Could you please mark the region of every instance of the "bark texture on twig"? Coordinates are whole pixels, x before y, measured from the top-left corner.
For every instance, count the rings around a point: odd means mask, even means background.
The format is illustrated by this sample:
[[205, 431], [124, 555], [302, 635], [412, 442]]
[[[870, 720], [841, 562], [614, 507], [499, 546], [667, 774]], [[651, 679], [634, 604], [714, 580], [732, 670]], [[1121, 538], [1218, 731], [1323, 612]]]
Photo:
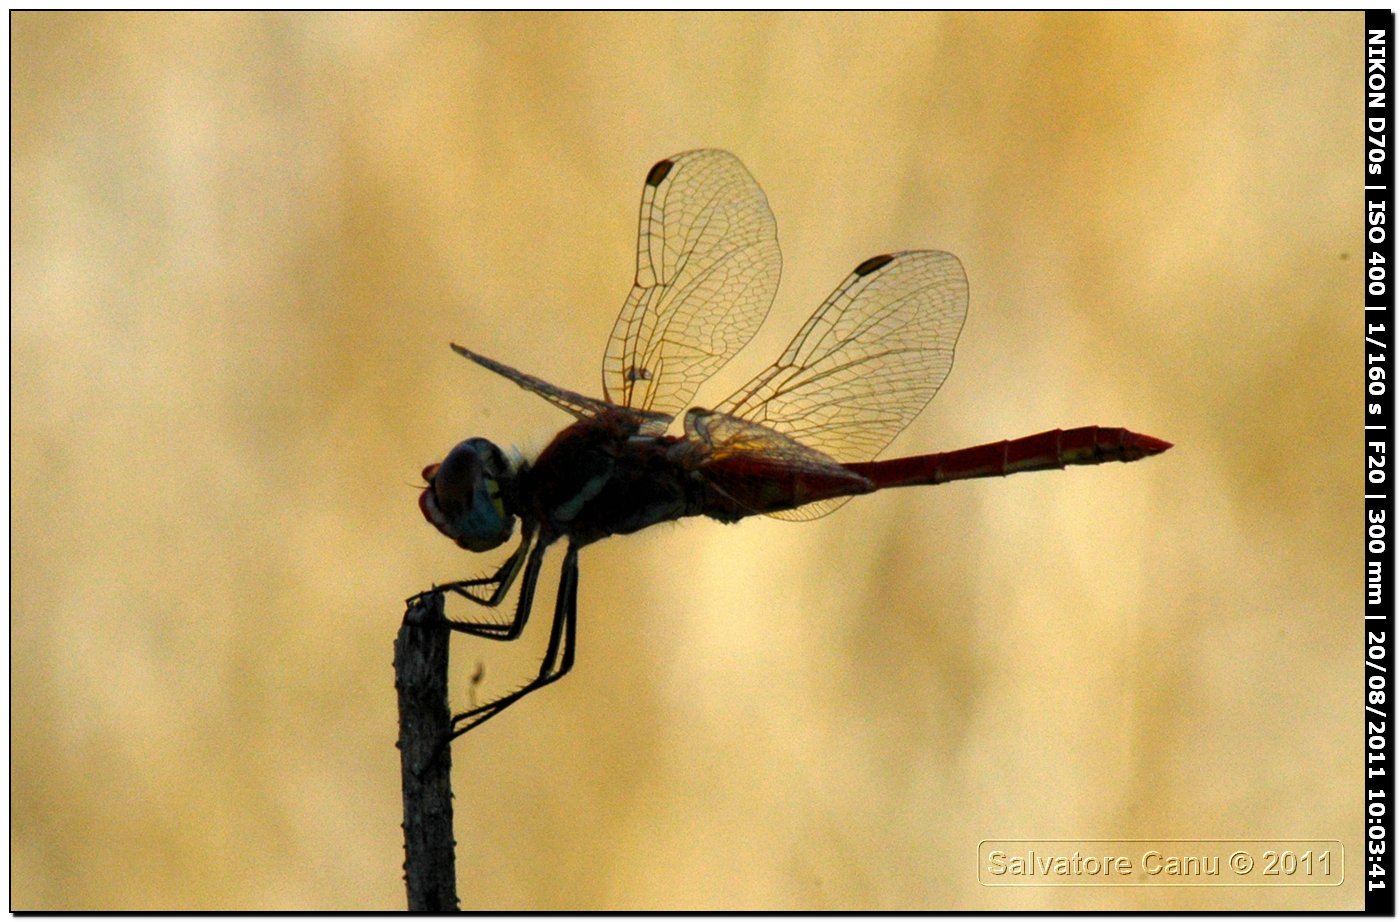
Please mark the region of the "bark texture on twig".
[[448, 702], [448, 644], [450, 632], [444, 619], [442, 595], [432, 593], [411, 603], [396, 639], [394, 665], [400, 724], [398, 746], [401, 756], [404, 813], [405, 871], [409, 911], [422, 912], [456, 911], [459, 907], [456, 889], [451, 780], [451, 747], [445, 743], [451, 731], [451, 714]]

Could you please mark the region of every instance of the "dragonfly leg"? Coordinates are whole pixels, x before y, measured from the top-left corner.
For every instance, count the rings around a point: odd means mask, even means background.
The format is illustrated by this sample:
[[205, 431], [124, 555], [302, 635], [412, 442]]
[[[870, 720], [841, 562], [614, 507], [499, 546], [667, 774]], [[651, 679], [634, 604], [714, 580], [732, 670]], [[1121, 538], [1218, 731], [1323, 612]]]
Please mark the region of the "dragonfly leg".
[[[453, 729], [448, 742], [475, 728], [525, 696], [561, 678], [570, 671], [574, 661], [578, 585], [577, 548], [570, 543], [564, 560], [548, 646], [536, 677], [520, 688], [495, 700], [473, 708], [453, 717]], [[532, 554], [530, 563], [534, 563], [537, 555]]]
[[[508, 641], [517, 638], [524, 629], [532, 606], [533, 594], [546, 547], [544, 543], [536, 544], [527, 559], [526, 552], [534, 536], [533, 529], [524, 534], [519, 548], [491, 576], [439, 585], [408, 600], [410, 607], [425, 596], [451, 592], [484, 607], [496, 607], [501, 603], [523, 569], [525, 574], [514, 618], [509, 622], [484, 621], [480, 622], [447, 619], [448, 626], [452, 629], [469, 635]], [[478, 591], [484, 587], [491, 587], [490, 595], [483, 595]]]
[[[534, 594], [547, 546], [542, 541], [533, 547], [524, 566], [514, 615], [509, 622], [487, 621], [462, 621], [447, 619], [447, 625], [453, 630], [473, 636], [502, 641], [516, 640], [523, 632], [532, 609]], [[449, 586], [438, 587], [438, 591], [456, 591], [481, 605], [498, 604], [521, 568], [518, 562], [508, 560], [502, 571], [510, 567], [513, 571], [500, 581], [498, 589], [493, 593], [494, 603], [489, 603], [479, 598], [454, 589]], [[524, 560], [522, 544], [520, 560]]]
[[[522, 540], [517, 548], [491, 576], [459, 581], [435, 586], [431, 589], [416, 595], [407, 600], [410, 606], [429, 595], [452, 592], [480, 605], [491, 607], [498, 606], [518, 575], [527, 549], [536, 532], [533, 528], [527, 527], [522, 530]], [[492, 587], [488, 596], [480, 594], [481, 587]]]

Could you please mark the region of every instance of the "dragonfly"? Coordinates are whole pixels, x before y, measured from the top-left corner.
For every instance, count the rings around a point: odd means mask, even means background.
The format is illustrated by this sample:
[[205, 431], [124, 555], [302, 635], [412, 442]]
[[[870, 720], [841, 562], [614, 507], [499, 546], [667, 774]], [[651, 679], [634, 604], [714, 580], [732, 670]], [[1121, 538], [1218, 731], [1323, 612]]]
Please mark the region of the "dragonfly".
[[494, 610], [519, 582], [513, 618], [447, 621], [456, 632], [497, 641], [516, 641], [527, 626], [547, 549], [561, 540], [565, 546], [549, 639], [537, 672], [525, 684], [454, 716], [450, 741], [567, 674], [574, 664], [580, 550], [604, 538], [695, 515], [730, 524], [756, 514], [805, 521], [828, 514], [852, 497], [888, 489], [1143, 458], [1168, 450], [1171, 443], [1124, 429], [1091, 426], [1051, 431], [947, 452], [883, 460], [873, 460], [928, 404], [948, 376], [969, 301], [967, 277], [954, 254], [928, 250], [893, 252], [862, 260], [806, 322], [777, 360], [712, 409], [688, 406], [699, 387], [747, 344], [765, 320], [777, 290], [782, 262], [773, 214], [760, 187], [734, 154], [708, 148], [682, 153], [655, 163], [643, 182], [634, 283], [607, 341], [602, 368], [602, 400], [564, 389], [453, 343], [453, 351], [544, 399], [575, 418], [531, 461], [482, 438], [468, 438], [423, 471], [419, 507], [428, 522], [466, 551], [487, 553], [510, 540], [519, 522], [520, 543], [491, 575], [438, 585], [408, 601], [448, 592]]

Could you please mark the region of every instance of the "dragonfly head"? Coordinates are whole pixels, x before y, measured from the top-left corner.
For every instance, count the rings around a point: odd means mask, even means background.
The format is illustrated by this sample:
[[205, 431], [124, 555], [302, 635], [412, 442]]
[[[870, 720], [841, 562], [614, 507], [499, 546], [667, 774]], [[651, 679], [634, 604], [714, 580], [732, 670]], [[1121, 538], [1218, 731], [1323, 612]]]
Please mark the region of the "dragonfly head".
[[490, 550], [504, 543], [512, 534], [516, 518], [513, 501], [516, 469], [502, 449], [486, 439], [472, 438], [457, 445], [440, 464], [429, 465], [421, 473], [427, 484], [420, 496], [419, 504], [425, 518], [441, 532], [463, 548], [475, 552]]

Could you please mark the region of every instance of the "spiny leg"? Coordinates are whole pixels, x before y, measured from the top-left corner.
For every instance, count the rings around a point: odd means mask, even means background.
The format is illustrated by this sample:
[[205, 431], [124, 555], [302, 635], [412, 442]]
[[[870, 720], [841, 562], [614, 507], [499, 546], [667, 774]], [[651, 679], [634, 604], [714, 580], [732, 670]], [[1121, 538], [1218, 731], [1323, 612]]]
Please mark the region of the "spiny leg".
[[[535, 535], [535, 528], [525, 528], [520, 545], [491, 576], [440, 585], [409, 599], [410, 608], [427, 596], [451, 592], [481, 606], [494, 608], [502, 602], [521, 571], [527, 559], [526, 554]], [[542, 543], [535, 546], [524, 569], [525, 573], [515, 615], [511, 622], [483, 621], [482, 622], [445, 620], [450, 628], [469, 635], [506, 641], [516, 639], [523, 631], [531, 609], [534, 589], [542, 562], [546, 544]], [[489, 597], [481, 595], [474, 591], [482, 587], [492, 587]]]
[[[517, 576], [527, 548], [537, 531], [528, 521], [522, 528], [522, 540], [516, 549], [491, 576], [459, 581], [435, 586], [408, 599], [410, 607], [427, 596], [451, 591], [479, 605], [490, 607], [498, 606]], [[494, 587], [488, 596], [478, 595], [474, 590], [487, 586]]]
[[525, 696], [561, 678], [570, 671], [574, 661], [578, 585], [577, 548], [570, 543], [564, 559], [549, 642], [537, 676], [521, 688], [484, 705], [480, 705], [453, 717], [453, 730], [448, 742], [475, 728]]
[[[488, 621], [479, 622], [446, 620], [451, 629], [473, 636], [502, 641], [511, 641], [517, 639], [525, 628], [532, 608], [535, 589], [548, 545], [542, 541], [534, 545], [525, 565], [514, 615], [510, 622], [503, 623]], [[508, 560], [506, 566], [515, 568], [500, 584], [500, 588], [492, 595], [492, 603], [461, 592], [465, 597], [483, 605], [497, 605], [505, 595], [505, 591], [514, 580], [514, 572], [519, 572], [519, 564]], [[525, 548], [523, 543], [519, 552], [523, 554]]]

